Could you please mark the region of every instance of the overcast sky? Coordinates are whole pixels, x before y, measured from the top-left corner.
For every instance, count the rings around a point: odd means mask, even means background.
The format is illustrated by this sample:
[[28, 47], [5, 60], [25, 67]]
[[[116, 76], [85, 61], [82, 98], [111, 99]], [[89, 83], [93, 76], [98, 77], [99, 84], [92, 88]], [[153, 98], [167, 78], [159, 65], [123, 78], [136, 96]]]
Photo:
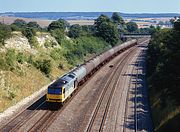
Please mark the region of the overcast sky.
[[113, 12], [134, 13], [180, 13], [180, 0], [0, 0], [0, 12], [42, 12], [85, 12]]

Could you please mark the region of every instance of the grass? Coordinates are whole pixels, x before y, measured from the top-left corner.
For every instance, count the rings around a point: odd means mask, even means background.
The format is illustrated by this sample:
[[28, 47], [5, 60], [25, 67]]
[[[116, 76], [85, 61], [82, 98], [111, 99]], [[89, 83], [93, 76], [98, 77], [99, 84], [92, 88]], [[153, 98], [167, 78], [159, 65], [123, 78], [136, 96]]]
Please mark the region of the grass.
[[50, 82], [50, 80], [44, 76], [41, 72], [33, 67], [30, 67], [28, 68], [24, 66], [23, 65], [21, 70], [25, 73], [22, 76], [22, 74], [20, 75], [15, 72], [9, 71], [0, 72], [2, 73], [1, 75], [2, 77], [0, 81], [5, 83], [1, 86], [0, 93], [0, 101], [1, 99], [0, 106], [0, 112], [4, 111], [6, 109], [10, 106], [15, 104], [23, 98], [24, 98], [30, 95], [34, 92], [36, 91], [46, 84]]
[[[24, 52], [22, 53], [18, 52], [20, 51], [8, 49], [5, 53], [1, 53], [0, 60], [0, 112], [2, 112], [9, 107], [16, 104], [17, 102], [37, 91], [49, 83], [53, 80], [56, 79], [69, 70], [78, 64], [82, 63], [98, 53], [102, 52], [106, 49], [110, 48], [110, 45], [101, 39], [94, 37], [91, 36], [87, 37], [81, 37], [77, 39], [69, 39], [71, 40], [64, 39], [61, 44], [61, 46], [56, 48], [44, 48], [40, 47], [36, 48], [37, 53], [33, 54]], [[42, 62], [44, 61], [48, 61], [48, 65], [38, 62]], [[48, 76], [44, 69], [49, 71]], [[36, 34], [41, 35], [40, 32]]]

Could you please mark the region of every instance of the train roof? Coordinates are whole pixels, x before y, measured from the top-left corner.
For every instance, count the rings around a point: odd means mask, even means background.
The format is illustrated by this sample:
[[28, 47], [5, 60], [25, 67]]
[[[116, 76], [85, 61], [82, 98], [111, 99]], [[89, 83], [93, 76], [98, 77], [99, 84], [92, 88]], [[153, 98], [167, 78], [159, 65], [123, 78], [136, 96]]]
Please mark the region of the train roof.
[[71, 81], [75, 79], [75, 76], [72, 74], [67, 74], [63, 76], [57, 80], [52, 84], [51, 83], [50, 87], [62, 87], [69, 83]]

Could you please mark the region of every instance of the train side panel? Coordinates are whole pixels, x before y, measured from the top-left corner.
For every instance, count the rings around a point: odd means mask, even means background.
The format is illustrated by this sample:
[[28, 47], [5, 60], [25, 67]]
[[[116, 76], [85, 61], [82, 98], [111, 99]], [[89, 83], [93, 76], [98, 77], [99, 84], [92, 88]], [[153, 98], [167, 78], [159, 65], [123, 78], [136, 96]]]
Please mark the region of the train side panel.
[[78, 83], [87, 75], [86, 68], [82, 66], [81, 66], [72, 72], [76, 75]]

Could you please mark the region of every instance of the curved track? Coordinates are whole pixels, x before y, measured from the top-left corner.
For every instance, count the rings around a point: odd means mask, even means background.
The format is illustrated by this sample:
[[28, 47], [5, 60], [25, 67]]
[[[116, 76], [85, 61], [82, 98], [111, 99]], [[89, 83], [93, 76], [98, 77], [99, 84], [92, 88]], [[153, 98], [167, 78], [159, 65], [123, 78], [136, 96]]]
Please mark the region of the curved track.
[[[65, 109], [68, 104], [78, 92], [82, 89], [84, 84], [77, 90], [77, 91], [68, 101], [63, 107], [58, 104], [54, 104], [53, 107], [47, 103], [43, 102], [46, 100], [42, 99], [40, 101], [33, 105], [29, 107], [14, 118], [8, 123], [0, 129], [0, 131], [45, 131], [53, 122], [60, 113]], [[123, 57], [119, 59], [119, 61], [113, 69], [111, 74], [110, 74], [106, 80], [106, 85], [105, 83], [104, 89], [99, 100], [95, 109], [94, 108], [94, 113], [90, 121], [86, 130], [91, 131], [96, 130], [103, 131], [109, 109], [114, 92], [120, 80], [119, 75], [123, 70], [123, 69], [129, 60], [130, 61], [135, 53], [137, 48], [137, 46], [136, 46], [127, 50], [127, 51]], [[95, 73], [91, 78], [97, 74]]]
[[126, 54], [118, 64], [114, 70], [109, 77], [105, 86], [103, 93], [102, 93], [97, 105], [96, 106], [95, 111], [94, 109], [93, 115], [90, 121], [86, 131], [88, 132], [93, 131], [103, 131], [103, 130], [107, 115], [114, 92], [120, 80], [119, 74], [120, 75], [123, 71], [123, 69], [127, 63], [132, 57], [135, 54], [137, 47], [135, 47], [127, 52]]

